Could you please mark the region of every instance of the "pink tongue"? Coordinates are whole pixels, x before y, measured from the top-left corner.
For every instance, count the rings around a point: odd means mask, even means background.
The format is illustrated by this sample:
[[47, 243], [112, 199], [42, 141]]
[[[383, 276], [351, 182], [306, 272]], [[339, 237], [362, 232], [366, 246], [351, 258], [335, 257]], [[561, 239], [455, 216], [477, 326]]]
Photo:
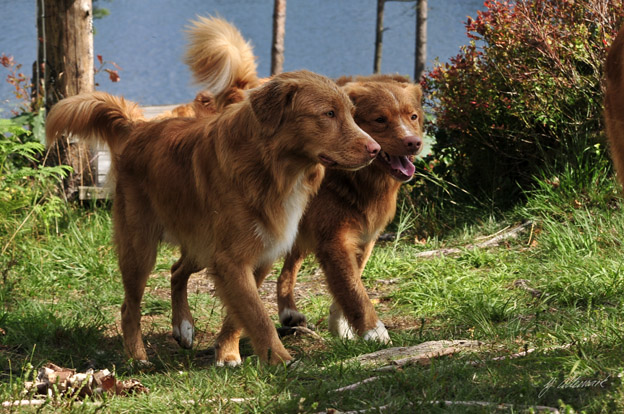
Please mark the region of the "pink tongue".
[[414, 174], [415, 170], [415, 166], [404, 156], [390, 156], [390, 164], [393, 169], [399, 171], [406, 176], [410, 177]]

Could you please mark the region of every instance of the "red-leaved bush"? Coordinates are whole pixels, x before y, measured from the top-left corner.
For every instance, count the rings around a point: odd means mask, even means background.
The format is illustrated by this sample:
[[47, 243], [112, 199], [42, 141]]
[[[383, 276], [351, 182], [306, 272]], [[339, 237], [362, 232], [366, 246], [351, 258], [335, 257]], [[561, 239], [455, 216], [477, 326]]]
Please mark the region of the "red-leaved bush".
[[538, 172], [567, 163], [602, 139], [603, 66], [607, 51], [624, 17], [623, 0], [529, 0], [503, 1], [487, 0], [475, 19], [468, 19], [466, 27], [470, 45], [462, 47], [460, 54], [448, 63], [437, 67], [427, 75], [423, 83], [435, 116], [432, 131], [435, 138], [433, 168], [447, 180], [456, 183], [479, 197], [485, 195], [495, 202], [509, 203], [516, 200], [522, 189], [528, 188]]

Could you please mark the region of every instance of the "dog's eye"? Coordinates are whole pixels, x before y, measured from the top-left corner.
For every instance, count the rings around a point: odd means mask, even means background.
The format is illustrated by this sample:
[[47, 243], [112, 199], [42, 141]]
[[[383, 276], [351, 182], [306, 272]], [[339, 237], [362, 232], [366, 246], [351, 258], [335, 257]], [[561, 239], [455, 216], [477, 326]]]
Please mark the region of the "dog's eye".
[[335, 113], [332, 109], [332, 111], [329, 111], [325, 113], [325, 115], [331, 118], [334, 118], [335, 117]]
[[384, 117], [378, 117], [375, 121], [375, 122], [380, 123], [384, 123], [386, 122], [386, 118]]
[[418, 119], [418, 115], [416, 114], [412, 114], [411, 116], [411, 120], [415, 120]]

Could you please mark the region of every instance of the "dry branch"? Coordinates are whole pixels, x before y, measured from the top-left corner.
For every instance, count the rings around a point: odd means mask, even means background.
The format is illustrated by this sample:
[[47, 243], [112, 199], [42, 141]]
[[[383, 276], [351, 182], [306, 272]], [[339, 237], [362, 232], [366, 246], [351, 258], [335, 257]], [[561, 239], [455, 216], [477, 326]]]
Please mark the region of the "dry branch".
[[352, 358], [350, 361], [357, 361], [364, 366], [387, 365], [380, 370], [391, 369], [395, 369], [402, 366], [413, 364], [427, 365], [434, 358], [441, 356], [454, 354], [463, 350], [472, 349], [480, 347], [482, 343], [478, 341], [470, 340], [443, 340], [439, 341], [428, 341], [415, 346], [407, 347], [399, 347], [389, 348]]
[[514, 404], [477, 401], [432, 401], [427, 404], [453, 406], [480, 407], [504, 410], [518, 409], [523, 410], [527, 410], [531, 409], [535, 412], [547, 412], [559, 414], [561, 412], [556, 408], [538, 405], [534, 406], [523, 406]]
[[421, 258], [425, 258], [462, 253], [463, 251], [478, 248], [494, 247], [499, 245], [504, 241], [511, 238], [515, 238], [528, 227], [532, 226], [532, 221], [528, 221], [515, 227], [508, 231], [500, 233], [496, 233], [494, 236], [483, 242], [467, 245], [462, 248], [445, 248], [421, 252], [414, 255], [414, 257]]
[[333, 392], [340, 392], [353, 390], [364, 384], [376, 381], [377, 380], [381, 378], [377, 376], [374, 376], [358, 382], [333, 390]]
[[[510, 359], [514, 359], [524, 357], [536, 351], [536, 348], [526, 348], [525, 350], [520, 352], [509, 355], [505, 355], [492, 358], [485, 361], [469, 361], [468, 364], [471, 365], [476, 366], [488, 361], [498, 361]], [[543, 351], [548, 351], [563, 350], [571, 348], [574, 345], [587, 342], [596, 337], [595, 334], [587, 338], [583, 338], [579, 341], [565, 344], [561, 345], [557, 345], [549, 347], [544, 348]]]
[[[500, 403], [481, 401], [453, 401], [446, 400], [442, 401], [426, 401], [419, 404], [420, 405], [434, 405], [474, 407], [480, 407], [490, 409], [487, 411], [499, 410], [503, 410], [507, 411], [512, 410], [531, 410], [538, 413], [549, 412], [547, 413], [559, 414], [560, 412], [557, 408], [539, 405], [529, 406], [504, 403]], [[374, 412], [381, 412], [393, 407], [391, 404], [359, 410], [341, 411], [334, 409], [329, 409], [323, 412], [315, 413], [318, 414], [362, 414]], [[413, 407], [414, 404], [408, 404]]]

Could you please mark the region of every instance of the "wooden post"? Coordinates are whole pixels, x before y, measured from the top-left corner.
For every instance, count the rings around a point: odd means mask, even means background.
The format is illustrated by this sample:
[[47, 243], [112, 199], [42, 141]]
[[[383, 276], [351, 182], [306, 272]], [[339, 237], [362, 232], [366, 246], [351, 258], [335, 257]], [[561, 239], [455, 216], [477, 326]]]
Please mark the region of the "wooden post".
[[376, 29], [375, 52], [374, 63], [374, 67], [373, 72], [377, 74], [381, 71], [382, 50], [383, 36], [383, 28], [384, 6], [385, 0], [377, 0], [377, 6]]
[[[94, 90], [94, 71], [92, 21], [92, 0], [36, 0], [39, 14], [38, 34], [40, 50], [38, 54], [44, 63], [44, 79], [45, 107], [47, 112], [58, 101], [66, 97]], [[94, 182], [90, 162], [90, 155], [87, 147], [82, 143], [75, 142], [68, 137], [59, 142], [51, 155], [52, 161], [72, 166], [74, 171], [66, 182], [65, 194], [69, 198], [73, 198], [78, 194], [79, 186], [90, 185]]]
[[427, 12], [428, 4], [427, 0], [417, 0], [416, 13], [416, 38], [415, 63], [414, 82], [419, 82], [424, 74], [425, 70], [427, 55]]
[[271, 57], [271, 76], [281, 73], [283, 71], [284, 53], [285, 24], [286, 16], [286, 0], [274, 0], [273, 31]]

